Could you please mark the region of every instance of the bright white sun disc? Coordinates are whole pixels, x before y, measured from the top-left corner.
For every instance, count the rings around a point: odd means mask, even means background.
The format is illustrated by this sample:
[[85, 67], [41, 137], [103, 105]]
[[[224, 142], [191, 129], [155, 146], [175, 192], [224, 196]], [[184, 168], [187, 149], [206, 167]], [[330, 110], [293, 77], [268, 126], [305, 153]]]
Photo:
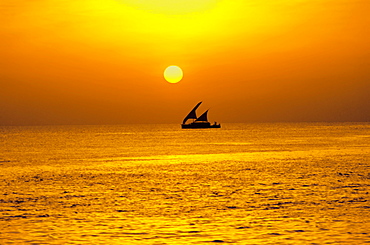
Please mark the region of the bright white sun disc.
[[167, 67], [164, 72], [164, 76], [165, 80], [169, 82], [170, 83], [178, 83], [183, 77], [183, 72], [181, 68], [177, 66], [173, 65], [168, 67]]

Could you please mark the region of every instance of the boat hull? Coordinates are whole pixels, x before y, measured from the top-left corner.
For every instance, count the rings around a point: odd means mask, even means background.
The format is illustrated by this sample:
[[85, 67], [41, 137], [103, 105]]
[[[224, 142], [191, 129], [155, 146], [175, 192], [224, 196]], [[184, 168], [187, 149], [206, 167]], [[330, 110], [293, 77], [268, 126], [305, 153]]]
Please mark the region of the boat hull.
[[191, 123], [189, 124], [181, 124], [182, 129], [193, 129], [210, 128], [221, 128], [221, 125], [219, 124], [212, 124], [212, 125], [209, 123]]

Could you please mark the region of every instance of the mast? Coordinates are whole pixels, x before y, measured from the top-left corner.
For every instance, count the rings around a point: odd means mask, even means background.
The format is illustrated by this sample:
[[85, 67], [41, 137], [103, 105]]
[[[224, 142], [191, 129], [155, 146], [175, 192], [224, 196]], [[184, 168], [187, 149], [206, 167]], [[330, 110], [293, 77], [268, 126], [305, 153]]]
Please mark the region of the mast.
[[199, 102], [189, 113], [184, 119], [183, 122], [184, 125], [185, 123], [188, 119], [197, 119], [196, 112], [197, 108], [199, 107], [202, 102]]

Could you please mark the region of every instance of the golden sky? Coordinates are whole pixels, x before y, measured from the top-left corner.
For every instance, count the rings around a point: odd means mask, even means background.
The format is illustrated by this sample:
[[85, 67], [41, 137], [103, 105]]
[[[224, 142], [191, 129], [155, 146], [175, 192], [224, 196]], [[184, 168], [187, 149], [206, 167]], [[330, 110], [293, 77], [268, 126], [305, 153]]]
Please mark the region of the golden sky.
[[[209, 117], [211, 121], [233, 122], [366, 121], [370, 119], [370, 0], [176, 0], [0, 0], [0, 125], [78, 124], [167, 123], [179, 123], [197, 102], [204, 101], [198, 112], [210, 108]], [[184, 74], [183, 80], [176, 84], [165, 82], [162, 72], [170, 65], [180, 66]]]

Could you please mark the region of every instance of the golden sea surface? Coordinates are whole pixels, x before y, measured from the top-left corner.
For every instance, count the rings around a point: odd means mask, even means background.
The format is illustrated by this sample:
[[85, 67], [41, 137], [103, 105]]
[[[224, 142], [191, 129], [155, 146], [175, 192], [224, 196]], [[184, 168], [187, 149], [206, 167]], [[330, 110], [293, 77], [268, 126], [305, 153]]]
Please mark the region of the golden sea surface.
[[0, 127], [0, 244], [219, 244], [370, 244], [370, 123], [298, 123], [294, 124], [224, 124], [222, 129], [180, 129], [180, 125], [64, 126], [16, 127]]

